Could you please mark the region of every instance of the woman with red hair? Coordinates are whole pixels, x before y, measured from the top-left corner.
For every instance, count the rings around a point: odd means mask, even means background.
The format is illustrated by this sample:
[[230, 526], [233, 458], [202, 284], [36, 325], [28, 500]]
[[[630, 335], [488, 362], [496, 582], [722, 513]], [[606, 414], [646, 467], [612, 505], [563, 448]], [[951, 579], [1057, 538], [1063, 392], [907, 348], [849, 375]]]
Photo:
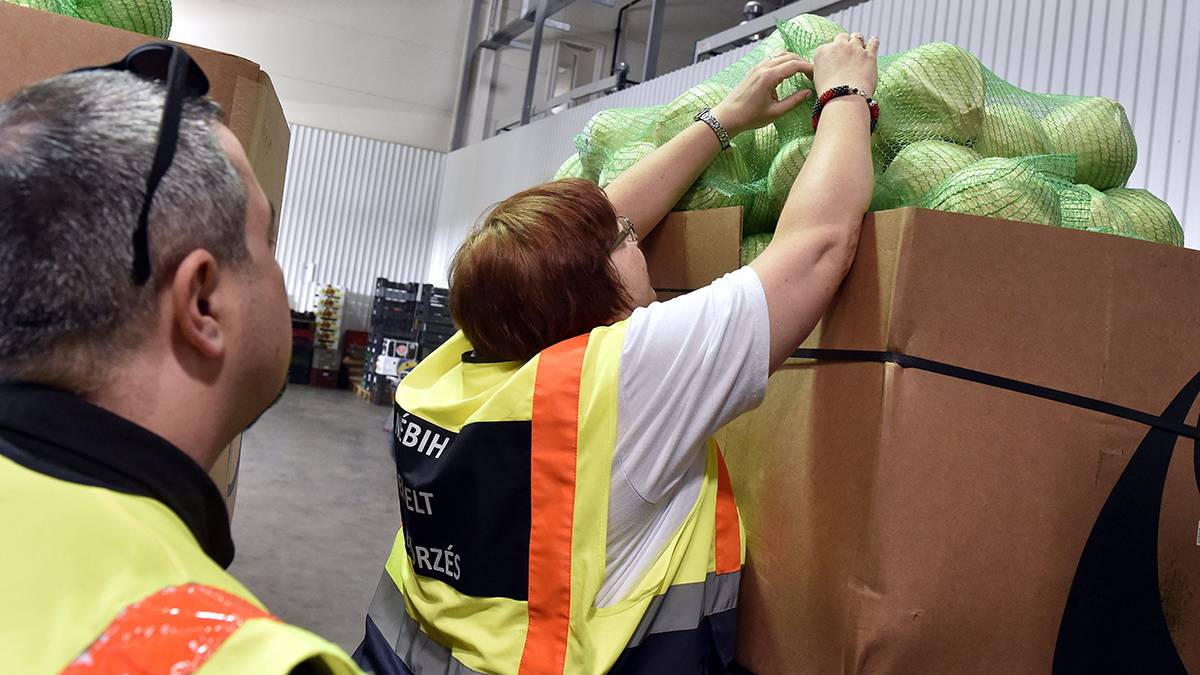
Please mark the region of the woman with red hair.
[[[518, 193], [492, 208], [461, 246], [452, 263], [449, 305], [462, 332], [420, 364], [396, 391], [394, 446], [403, 522], [367, 618], [367, 634], [355, 658], [378, 673], [720, 673], [736, 669], [733, 654], [737, 592], [745, 548], [724, 462], [710, 435], [763, 399], [767, 378], [812, 331], [851, 264], [873, 184], [870, 145], [878, 40], [841, 34], [816, 51], [811, 65], [788, 53], [760, 63], [724, 101], [610, 183], [606, 192], [583, 180], [555, 181]], [[685, 296], [656, 304], [637, 238], [647, 236], [728, 142], [728, 136], [764, 126], [803, 101], [808, 91], [777, 102], [775, 87], [797, 72], [811, 76], [821, 97], [814, 145], [786, 201], [772, 242], [752, 264]]]

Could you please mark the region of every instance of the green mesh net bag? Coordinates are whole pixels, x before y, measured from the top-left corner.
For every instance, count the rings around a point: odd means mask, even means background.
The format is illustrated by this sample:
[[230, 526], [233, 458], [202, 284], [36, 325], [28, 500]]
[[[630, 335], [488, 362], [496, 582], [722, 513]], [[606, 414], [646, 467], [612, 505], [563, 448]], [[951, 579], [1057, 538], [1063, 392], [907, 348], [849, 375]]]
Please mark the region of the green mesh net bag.
[[1146, 190], [1140, 189], [1112, 188], [1103, 193], [1124, 216], [1128, 227], [1136, 238], [1179, 246], [1184, 245], [1184, 235], [1182, 227], [1169, 205]]
[[6, 0], [15, 4], [56, 13], [165, 39], [169, 36], [172, 20], [172, 11], [171, 0]]
[[1058, 189], [1059, 185], [1070, 185], [1068, 180], [1052, 178], [1039, 170], [1035, 163], [1022, 158], [990, 157], [981, 159], [951, 174], [922, 196], [916, 205], [924, 208], [1057, 226], [1062, 225]]
[[[941, 41], [880, 58], [877, 93], [882, 112], [871, 145], [876, 181], [871, 210], [914, 206], [1046, 224], [1181, 245], [1182, 232], [1170, 207], [1145, 191], [1122, 189], [1136, 164], [1137, 148], [1130, 124], [1120, 104], [1105, 98], [1038, 94], [1020, 89], [991, 72], [972, 53]], [[811, 60], [814, 50], [845, 29], [826, 18], [803, 14], [785, 22], [736, 62], [662, 106], [605, 110], [594, 116], [575, 140], [578, 152], [565, 162], [555, 177], [572, 176], [607, 185], [640, 158], [688, 127], [699, 108], [716, 106], [758, 62], [784, 49]], [[779, 99], [806, 88], [813, 96], [770, 126], [737, 135], [676, 205], [677, 211], [741, 205], [746, 235], [772, 233], [794, 181], [810, 152], [814, 135], [811, 120], [814, 86], [810, 79], [800, 74], [779, 85]]]
[[757, 233], [744, 237], [741, 246], [741, 265], [747, 265], [760, 255], [766, 248], [774, 236], [770, 233]]

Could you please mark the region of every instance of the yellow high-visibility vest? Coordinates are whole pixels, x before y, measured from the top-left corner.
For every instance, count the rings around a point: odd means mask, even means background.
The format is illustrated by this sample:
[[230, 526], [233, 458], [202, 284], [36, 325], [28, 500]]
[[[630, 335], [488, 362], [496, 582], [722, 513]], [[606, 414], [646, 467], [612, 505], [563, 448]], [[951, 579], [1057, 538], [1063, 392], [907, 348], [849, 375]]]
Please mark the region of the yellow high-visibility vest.
[[5, 608], [0, 620], [0, 673], [67, 673], [71, 675], [131, 672], [265, 674], [284, 674], [308, 659], [321, 660], [335, 675], [352, 675], [360, 672], [340, 648], [305, 630], [279, 621], [242, 585], [206, 555], [185, 523], [167, 506], [153, 499], [75, 483], [41, 474], [0, 455], [0, 538], [5, 552], [0, 556], [0, 600]]
[[737, 594], [744, 552], [741, 526], [720, 451], [710, 439], [703, 485], [691, 511], [631, 593], [612, 606], [596, 607], [594, 601], [604, 579], [611, 476], [616, 441], [619, 368], [626, 323], [620, 322], [549, 348], [527, 362], [473, 363], [470, 344], [460, 332], [412, 371], [397, 390], [392, 443], [399, 483], [402, 523], [368, 615], [366, 637], [355, 657], [378, 672], [400, 672], [401, 663], [415, 673], [540, 673], [668, 672], [693, 673], [720, 670], [733, 659]]

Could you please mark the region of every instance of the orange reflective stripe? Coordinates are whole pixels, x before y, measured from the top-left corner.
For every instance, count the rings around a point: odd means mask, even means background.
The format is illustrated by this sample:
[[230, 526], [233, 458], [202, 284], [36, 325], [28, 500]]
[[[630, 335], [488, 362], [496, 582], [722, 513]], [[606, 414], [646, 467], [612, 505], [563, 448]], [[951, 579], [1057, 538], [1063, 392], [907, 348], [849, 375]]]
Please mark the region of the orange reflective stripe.
[[583, 360], [589, 336], [585, 334], [548, 348], [539, 357], [533, 397], [531, 444], [531, 525], [529, 555], [528, 628], [520, 668], [522, 674], [561, 674], [564, 670], [570, 619], [572, 542], [580, 388]]
[[188, 584], [166, 588], [127, 607], [92, 645], [63, 671], [63, 675], [113, 675], [129, 673], [169, 673], [173, 675], [186, 675], [199, 669], [218, 648], [246, 621], [258, 618], [278, 619], [243, 599], [218, 589], [198, 584]]
[[716, 506], [715, 561], [715, 574], [723, 574], [738, 571], [741, 567], [741, 545], [738, 515], [730, 478], [721, 450], [718, 445], [716, 450], [718, 477], [718, 488]]

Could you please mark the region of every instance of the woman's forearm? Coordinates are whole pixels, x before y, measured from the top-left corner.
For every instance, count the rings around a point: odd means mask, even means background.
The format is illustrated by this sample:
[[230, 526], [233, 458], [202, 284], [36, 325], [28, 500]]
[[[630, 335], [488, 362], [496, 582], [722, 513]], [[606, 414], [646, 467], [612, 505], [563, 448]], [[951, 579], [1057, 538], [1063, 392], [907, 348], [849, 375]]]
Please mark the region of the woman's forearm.
[[870, 119], [868, 107], [861, 97], [847, 96], [831, 100], [823, 112], [813, 146], [789, 194], [776, 228], [776, 236], [786, 236], [799, 229], [828, 226], [836, 228], [857, 228], [870, 203], [873, 187], [873, 174], [871, 158], [869, 129]]
[[[873, 185], [873, 167], [870, 149], [870, 111], [863, 97], [848, 95], [831, 99], [823, 108], [812, 148], [787, 198], [770, 245], [751, 265], [762, 283], [770, 318], [770, 368], [773, 373], [807, 337], [826, 310], [853, 260], [863, 216], [869, 206]], [[816, 88], [824, 92], [845, 84], [872, 93], [877, 80], [877, 38], [867, 41], [859, 34], [840, 34], [813, 54]]]
[[630, 219], [635, 225], [640, 236], [645, 236], [663, 219], [721, 150], [720, 143], [713, 131], [704, 122], [694, 122], [665, 144], [647, 155], [611, 182], [605, 190], [617, 213]]
[[[705, 123], [697, 120], [669, 141], [644, 157], [607, 186], [606, 192], [618, 214], [631, 219], [641, 236], [649, 234], [670, 211], [721, 150], [721, 144], [713, 130]], [[774, 91], [782, 81], [800, 72], [812, 76], [812, 66], [795, 54], [781, 52], [753, 67], [729, 95], [713, 108], [712, 113], [732, 138], [741, 132], [762, 127], [799, 105], [808, 95], [807, 91], [797, 92], [782, 101], [776, 100]]]

